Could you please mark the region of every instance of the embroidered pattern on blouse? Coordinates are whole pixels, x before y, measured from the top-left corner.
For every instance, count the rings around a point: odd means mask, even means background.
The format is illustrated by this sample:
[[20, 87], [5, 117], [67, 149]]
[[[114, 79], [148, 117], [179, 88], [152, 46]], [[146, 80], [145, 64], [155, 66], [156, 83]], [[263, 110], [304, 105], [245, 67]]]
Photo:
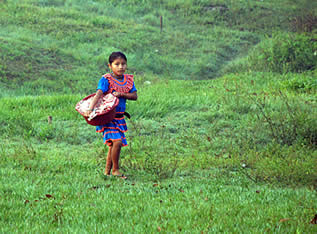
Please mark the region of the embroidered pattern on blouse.
[[113, 91], [114, 90], [118, 92], [127, 93], [133, 88], [133, 75], [127, 74], [125, 74], [123, 80], [121, 81], [119, 81], [112, 77], [111, 74], [108, 73], [103, 76], [103, 77], [107, 79], [109, 83], [109, 89], [107, 93], [112, 93]]

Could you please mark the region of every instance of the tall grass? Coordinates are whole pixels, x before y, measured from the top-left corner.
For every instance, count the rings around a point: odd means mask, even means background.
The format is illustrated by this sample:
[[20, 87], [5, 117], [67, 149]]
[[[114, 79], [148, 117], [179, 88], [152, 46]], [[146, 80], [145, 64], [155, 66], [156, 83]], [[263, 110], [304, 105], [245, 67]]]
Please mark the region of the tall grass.
[[[172, 176], [176, 168], [207, 168], [212, 165], [233, 167], [239, 166], [241, 162], [253, 161], [255, 157], [263, 157], [264, 162], [268, 151], [273, 154], [283, 155], [284, 161], [293, 160], [293, 153], [287, 146], [300, 152], [301, 146], [306, 153], [305, 160], [299, 156], [298, 160], [309, 173], [299, 176], [303, 168], [297, 166], [298, 175], [299, 180], [292, 176], [278, 177], [278, 181], [288, 183], [299, 183], [314, 184], [313, 170], [314, 166], [313, 157], [316, 148], [315, 119], [316, 111], [314, 98], [308, 101], [311, 96], [293, 97], [290, 92], [287, 97], [284, 91], [280, 91], [285, 78], [280, 76], [280, 83], [276, 82], [277, 77], [273, 74], [250, 74], [227, 76], [220, 80], [210, 81], [170, 81], [162, 82], [153, 80], [151, 85], [139, 84], [139, 101], [128, 103], [128, 111], [132, 116], [132, 120], [128, 122], [131, 131], [127, 133], [131, 141], [130, 146], [124, 150], [128, 156], [123, 161], [124, 167], [149, 171], [154, 170], [159, 179]], [[94, 132], [94, 128], [85, 124], [84, 120], [74, 109], [76, 102], [81, 99], [82, 95], [65, 95], [63, 96], [44, 96], [16, 98], [2, 98], [1, 107], [1, 122], [3, 127], [1, 131], [3, 135], [13, 137], [17, 132], [24, 138], [39, 142], [65, 143], [78, 145], [101, 141]], [[274, 170], [280, 168], [280, 164], [273, 164], [264, 170], [270, 173]], [[47, 120], [48, 116], [53, 116], [53, 123], [49, 124]], [[275, 76], [275, 80], [269, 78]]]
[[[261, 111], [256, 105], [259, 100], [250, 98], [264, 89], [270, 97], [280, 85], [271, 79], [262, 79], [275, 75], [251, 73], [225, 77], [219, 80], [205, 81], [170, 81], [139, 85], [139, 102], [130, 102], [127, 109], [132, 114], [127, 134], [129, 146], [122, 149], [121, 165], [130, 178], [127, 182], [101, 177], [105, 161], [106, 150], [102, 146], [102, 140], [74, 109], [74, 105], [81, 96], [76, 95], [2, 98], [0, 103], [2, 128], [1, 135], [1, 174], [3, 179], [1, 185], [1, 218], [3, 232], [23, 231], [36, 232], [40, 230], [48, 232], [59, 230], [72, 232], [87, 231], [168, 231], [240, 232], [244, 230], [259, 232], [278, 230], [287, 232], [300, 231], [314, 233], [314, 226], [309, 224], [314, 215], [316, 194], [314, 190], [316, 174], [315, 155], [316, 149], [313, 143], [301, 138], [289, 145], [276, 142], [267, 123], [260, 117]], [[315, 116], [315, 108], [305, 101], [300, 104], [303, 119]], [[285, 101], [279, 95], [271, 97], [268, 108], [279, 108]], [[277, 121], [290, 113], [287, 108], [282, 108], [279, 116], [272, 115], [272, 120]], [[53, 122], [48, 125], [47, 114], [53, 115]], [[285, 126], [291, 127], [290, 123], [284, 122]], [[15, 113], [12, 109], [21, 110]]]

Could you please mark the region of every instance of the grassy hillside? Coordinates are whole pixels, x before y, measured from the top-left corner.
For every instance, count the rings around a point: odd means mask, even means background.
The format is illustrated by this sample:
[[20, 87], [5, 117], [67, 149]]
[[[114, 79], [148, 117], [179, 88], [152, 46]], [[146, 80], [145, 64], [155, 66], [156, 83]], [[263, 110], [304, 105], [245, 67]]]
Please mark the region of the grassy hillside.
[[[130, 72], [141, 75], [151, 76], [158, 75], [162, 78], [173, 79], [193, 80], [207, 79], [223, 75], [222, 70], [227, 63], [242, 55], [246, 55], [249, 49], [266, 35], [271, 35], [272, 31], [289, 29], [293, 26], [289, 20], [295, 18], [296, 4], [291, 4], [287, 1], [248, 1], [244, 3], [238, 3], [234, 1], [172, 1], [136, 1], [125, 1], [121, 3], [117, 1], [38, 1], [24, 0], [22, 1], [2, 1], [1, 6], [0, 21], [1, 83], [6, 89], [15, 90], [24, 93], [43, 92], [60, 92], [65, 93], [82, 92], [86, 93], [95, 84], [97, 79], [106, 71], [104, 64], [107, 57], [111, 51], [121, 50], [128, 54]], [[163, 16], [163, 33], [160, 32], [160, 16]], [[19, 88], [22, 83], [24, 88]]]
[[[295, 0], [263, 1], [196, 0], [176, 1], [159, 0], [95, 1], [55, 0], [2, 0], [0, 4], [0, 151], [1, 158], [0, 213], [1, 232], [157, 232], [258, 232], [316, 233], [316, 225], [309, 224], [316, 213], [317, 166], [316, 161], [317, 128], [316, 97], [317, 83], [316, 2]], [[94, 91], [101, 75], [107, 72], [105, 63], [110, 52], [120, 50], [127, 53], [129, 72], [134, 74], [139, 97], [138, 102], [128, 102], [127, 109], [132, 116], [127, 134], [129, 146], [122, 149], [121, 167], [130, 178], [126, 181], [102, 177], [106, 151], [100, 135], [73, 109], [79, 100]], [[47, 123], [48, 115], [53, 117], [52, 124]], [[160, 27], [160, 15], [163, 19], [162, 33]]]

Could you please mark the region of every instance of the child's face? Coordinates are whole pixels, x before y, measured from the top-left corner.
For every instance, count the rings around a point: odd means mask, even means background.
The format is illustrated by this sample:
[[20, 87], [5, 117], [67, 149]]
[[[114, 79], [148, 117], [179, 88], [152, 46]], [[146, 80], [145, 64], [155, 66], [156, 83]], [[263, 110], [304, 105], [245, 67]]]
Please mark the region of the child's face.
[[109, 67], [116, 76], [122, 76], [125, 72], [127, 67], [127, 63], [125, 59], [121, 58], [119, 58], [115, 59], [111, 64], [108, 64]]

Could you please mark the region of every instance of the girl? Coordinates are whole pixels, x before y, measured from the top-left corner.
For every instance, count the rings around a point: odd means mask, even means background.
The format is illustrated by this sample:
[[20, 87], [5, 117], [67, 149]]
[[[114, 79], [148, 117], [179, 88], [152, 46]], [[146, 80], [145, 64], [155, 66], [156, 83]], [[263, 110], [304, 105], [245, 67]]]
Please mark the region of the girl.
[[108, 124], [96, 127], [96, 131], [103, 134], [104, 143], [109, 146], [104, 174], [110, 177], [112, 169], [112, 175], [122, 177], [120, 178], [127, 179], [119, 170], [119, 160], [121, 148], [123, 146], [127, 146], [126, 138], [124, 133], [127, 131], [127, 126], [124, 117], [126, 105], [126, 100], [137, 100], [137, 91], [134, 84], [133, 75], [124, 74], [127, 68], [127, 57], [121, 52], [114, 52], [110, 55], [108, 67], [112, 70], [110, 74], [105, 74], [99, 81], [96, 94], [93, 99], [85, 116], [89, 116], [98, 100], [103, 94], [111, 92], [113, 95], [119, 98], [119, 103], [116, 109], [116, 116], [114, 120]]

